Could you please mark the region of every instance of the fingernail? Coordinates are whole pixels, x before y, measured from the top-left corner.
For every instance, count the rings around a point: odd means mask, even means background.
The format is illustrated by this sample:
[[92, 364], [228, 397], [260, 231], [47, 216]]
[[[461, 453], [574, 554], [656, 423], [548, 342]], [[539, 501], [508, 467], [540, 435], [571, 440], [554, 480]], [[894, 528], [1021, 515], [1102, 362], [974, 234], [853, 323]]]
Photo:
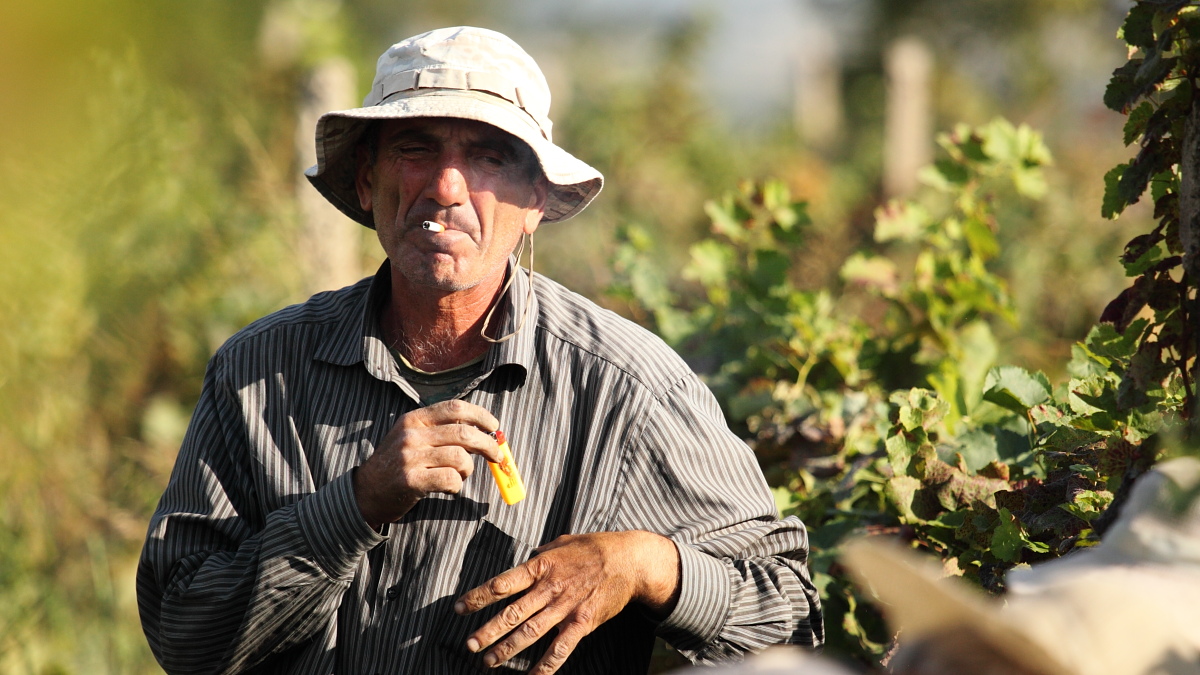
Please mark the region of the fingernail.
[[466, 611], [466, 605], [460, 601], [455, 603], [454, 607], [454, 611], [458, 614], [464, 614]]
[[466, 645], [469, 651], [473, 653], [479, 651], [480, 647], [478, 640], [472, 637], [468, 639]]
[[492, 667], [496, 664], [498, 659], [494, 654], [489, 652], [490, 653], [486, 654], [483, 660], [485, 665], [488, 667]]

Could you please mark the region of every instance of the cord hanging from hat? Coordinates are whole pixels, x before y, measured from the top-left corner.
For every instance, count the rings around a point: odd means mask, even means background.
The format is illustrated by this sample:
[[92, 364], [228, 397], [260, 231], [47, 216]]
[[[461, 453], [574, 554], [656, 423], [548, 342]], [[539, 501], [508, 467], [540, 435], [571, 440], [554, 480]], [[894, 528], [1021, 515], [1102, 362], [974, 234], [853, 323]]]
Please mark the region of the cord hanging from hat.
[[[519, 247], [516, 253], [516, 265], [495, 301], [485, 317], [481, 331], [481, 336], [490, 343], [498, 344], [507, 341], [519, 333], [524, 327], [534, 295], [534, 276], [533, 272], [534, 256], [533, 234], [523, 234]], [[529, 247], [529, 287], [525, 304], [523, 308], [521, 318], [515, 330], [507, 335], [497, 338], [490, 337], [487, 333], [493, 315], [502, 302], [520, 269], [520, 260], [525, 248], [526, 239], [528, 239]]]

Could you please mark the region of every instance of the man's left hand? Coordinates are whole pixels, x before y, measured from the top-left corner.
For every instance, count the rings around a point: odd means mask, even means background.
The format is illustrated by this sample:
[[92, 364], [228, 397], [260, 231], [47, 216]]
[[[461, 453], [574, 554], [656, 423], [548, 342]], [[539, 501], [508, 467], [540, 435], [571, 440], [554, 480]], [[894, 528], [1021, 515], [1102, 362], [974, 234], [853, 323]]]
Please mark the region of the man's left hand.
[[483, 658], [489, 668], [503, 663], [557, 627], [557, 634], [531, 673], [547, 674], [556, 672], [583, 637], [620, 612], [629, 602], [640, 602], [659, 616], [667, 616], [678, 598], [680, 567], [678, 552], [673, 541], [656, 534], [640, 531], [564, 535], [537, 549], [535, 557], [499, 575], [463, 595], [455, 604], [456, 613], [468, 614], [524, 591], [524, 595], [507, 606], [468, 639], [467, 648], [475, 653], [495, 644]]

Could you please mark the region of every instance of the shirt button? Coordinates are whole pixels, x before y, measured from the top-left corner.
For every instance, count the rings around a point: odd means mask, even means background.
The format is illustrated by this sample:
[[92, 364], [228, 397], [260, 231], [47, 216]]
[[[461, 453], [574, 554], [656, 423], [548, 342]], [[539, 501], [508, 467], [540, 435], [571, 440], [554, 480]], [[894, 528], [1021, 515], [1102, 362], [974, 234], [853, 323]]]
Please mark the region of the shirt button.
[[396, 599], [400, 594], [398, 587], [394, 587], [388, 588], [385, 594], [386, 598], [390, 601]]

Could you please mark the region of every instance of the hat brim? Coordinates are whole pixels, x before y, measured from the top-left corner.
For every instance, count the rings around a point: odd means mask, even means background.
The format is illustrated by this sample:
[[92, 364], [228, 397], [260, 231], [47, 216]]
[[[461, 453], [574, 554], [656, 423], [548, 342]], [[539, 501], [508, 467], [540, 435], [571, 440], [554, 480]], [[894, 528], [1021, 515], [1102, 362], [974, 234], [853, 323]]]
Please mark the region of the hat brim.
[[350, 218], [368, 227], [375, 228], [371, 214], [360, 207], [355, 184], [357, 164], [356, 150], [368, 121], [424, 117], [458, 118], [488, 123], [519, 138], [531, 147], [550, 185], [542, 222], [556, 222], [568, 219], [583, 210], [602, 189], [603, 178], [599, 171], [565, 151], [543, 136], [531, 117], [519, 108], [501, 98], [479, 91], [442, 89], [419, 89], [400, 93], [379, 105], [325, 113], [318, 121], [316, 129], [317, 164], [305, 171], [305, 175], [313, 186], [336, 207]]

